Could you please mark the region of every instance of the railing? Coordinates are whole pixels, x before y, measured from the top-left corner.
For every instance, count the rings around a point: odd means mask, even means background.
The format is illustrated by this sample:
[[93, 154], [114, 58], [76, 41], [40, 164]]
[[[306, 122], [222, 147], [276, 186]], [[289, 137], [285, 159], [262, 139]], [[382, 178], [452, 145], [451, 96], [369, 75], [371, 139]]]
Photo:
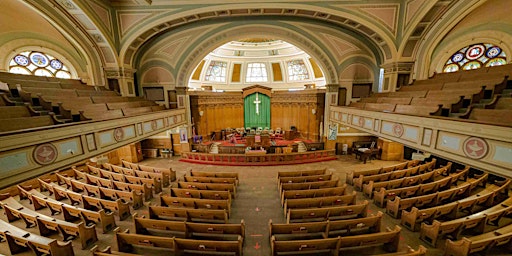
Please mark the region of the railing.
[[446, 159], [464, 164], [505, 177], [512, 177], [512, 127], [498, 126], [471, 122], [463, 119], [435, 117], [426, 117], [389, 113], [370, 111], [347, 107], [331, 107], [329, 122], [347, 126], [387, 139], [401, 143], [412, 148], [437, 155]]
[[200, 163], [216, 165], [254, 166], [280, 165], [308, 163], [332, 160], [336, 160], [335, 150], [319, 150], [317, 151], [310, 151], [298, 153], [287, 153], [265, 154], [266, 153], [258, 154], [215, 154], [191, 152], [183, 152], [182, 155], [181, 161], [196, 163]]

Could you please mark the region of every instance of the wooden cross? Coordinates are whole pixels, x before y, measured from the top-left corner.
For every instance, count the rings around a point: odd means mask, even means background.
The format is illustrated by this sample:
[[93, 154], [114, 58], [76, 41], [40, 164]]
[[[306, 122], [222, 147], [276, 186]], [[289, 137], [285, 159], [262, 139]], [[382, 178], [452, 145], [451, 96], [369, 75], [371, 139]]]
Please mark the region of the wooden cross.
[[253, 102], [256, 106], [256, 114], [259, 115], [259, 105], [261, 102], [258, 98], [258, 93], [256, 93], [256, 100]]

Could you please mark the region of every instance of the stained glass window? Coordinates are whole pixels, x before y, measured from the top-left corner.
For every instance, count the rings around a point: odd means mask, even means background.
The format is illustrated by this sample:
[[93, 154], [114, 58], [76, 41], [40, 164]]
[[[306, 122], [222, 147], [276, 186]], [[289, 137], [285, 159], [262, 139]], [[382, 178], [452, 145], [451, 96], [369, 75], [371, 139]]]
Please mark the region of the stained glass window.
[[292, 81], [296, 81], [305, 80], [309, 79], [309, 74], [307, 69], [302, 59], [297, 59], [299, 60], [292, 60], [287, 62], [289, 80]]
[[268, 81], [268, 77], [266, 67], [267, 66], [263, 63], [249, 63], [247, 69], [246, 82], [266, 82]]
[[13, 57], [9, 64], [9, 72], [11, 73], [31, 75], [53, 77], [71, 79], [71, 73], [68, 67], [60, 60], [48, 54], [42, 52], [36, 51], [26, 51], [19, 53]]
[[205, 79], [206, 81], [217, 82], [226, 82], [226, 75], [227, 63], [222, 61], [211, 61], [206, 72]]
[[467, 46], [454, 53], [446, 63], [443, 69], [443, 72], [455, 72], [461, 70], [468, 70], [475, 69], [483, 67], [502, 65], [506, 64], [506, 53], [498, 46], [492, 44], [484, 43]]

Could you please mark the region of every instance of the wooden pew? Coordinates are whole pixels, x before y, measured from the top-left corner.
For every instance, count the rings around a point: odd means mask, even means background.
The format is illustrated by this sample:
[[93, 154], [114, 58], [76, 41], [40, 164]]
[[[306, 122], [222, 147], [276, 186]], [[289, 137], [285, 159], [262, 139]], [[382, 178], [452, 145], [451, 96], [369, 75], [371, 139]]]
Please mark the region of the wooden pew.
[[175, 197], [194, 198], [201, 199], [222, 200], [228, 200], [231, 204], [231, 193], [228, 191], [217, 191], [203, 190], [187, 189], [175, 188], [171, 188], [170, 192], [170, 196]]
[[340, 237], [340, 250], [349, 249], [358, 249], [358, 247], [378, 245], [382, 244], [385, 250], [389, 252], [397, 252], [399, 244], [400, 238], [400, 234], [401, 228], [396, 225], [394, 229], [386, 228], [386, 231], [375, 233], [359, 235], [351, 236], [344, 236]]
[[237, 185], [238, 181], [236, 178], [228, 177], [207, 177], [189, 176], [185, 176], [187, 175], [183, 176], [183, 181], [187, 182], [191, 182], [210, 183], [217, 183], [232, 184]]
[[353, 205], [328, 207], [318, 208], [294, 209], [289, 210], [286, 215], [287, 223], [310, 222], [314, 222], [330, 220], [338, 220], [343, 219], [356, 218], [367, 217], [368, 205], [368, 201], [365, 200], [363, 203]]
[[183, 182], [179, 181], [178, 184], [178, 188], [194, 189], [203, 190], [230, 191], [228, 192], [232, 193], [233, 197], [236, 197], [236, 187], [234, 184], [216, 183], [210, 183], [190, 182]]
[[450, 202], [458, 198], [468, 197], [473, 189], [479, 185], [483, 185], [484, 188], [488, 177], [487, 173], [483, 175], [476, 179], [469, 179], [465, 182], [453, 188], [443, 191], [439, 191], [434, 193], [421, 195], [419, 196], [402, 199], [400, 197], [396, 197], [392, 200], [389, 200], [386, 207], [386, 212], [395, 218], [399, 218], [403, 210], [408, 210], [413, 207], [422, 208], [434, 206], [439, 205], [445, 202]]
[[108, 179], [100, 178], [96, 176], [77, 170], [76, 168], [72, 166], [73, 173], [74, 179], [79, 180], [83, 180], [84, 183], [91, 184], [101, 187], [109, 188], [111, 189], [123, 191], [129, 191], [127, 192], [135, 191], [142, 194], [145, 201], [149, 201], [153, 196], [153, 192], [151, 187], [149, 187], [145, 184], [141, 185], [115, 181]]
[[83, 221], [77, 224], [66, 221], [59, 220], [39, 213], [26, 208], [9, 195], [3, 193], [0, 197], [0, 205], [3, 208], [9, 222], [21, 219], [23, 220], [27, 227], [37, 226], [40, 234], [45, 236], [55, 232], [61, 233], [65, 241], [78, 237], [82, 246], [83, 250], [98, 240], [95, 228], [95, 224], [86, 225]]
[[108, 170], [113, 171], [117, 173], [121, 173], [127, 175], [139, 177], [149, 179], [153, 179], [160, 180], [162, 186], [167, 188], [170, 184], [170, 178], [168, 173], [166, 172], [148, 172], [139, 170], [135, 170], [130, 168], [120, 167], [122, 166], [113, 165], [109, 163], [104, 163], [103, 166]]
[[[485, 233], [480, 235], [474, 236], [468, 238], [464, 237], [460, 240], [454, 241], [447, 239], [445, 245], [445, 251], [444, 255], [449, 256], [464, 256], [474, 254], [480, 252], [484, 253], [494, 247], [505, 245], [510, 245], [512, 238], [512, 223], [499, 229]], [[509, 246], [507, 252], [511, 253]]]
[[58, 124], [54, 118], [50, 115], [45, 115], [43, 116], [20, 117], [14, 118], [2, 119], [0, 125], [0, 132], [5, 132], [19, 130], [34, 128], [49, 126], [53, 126], [54, 124]]
[[284, 205], [285, 200], [289, 199], [310, 198], [330, 196], [344, 195], [347, 185], [345, 184], [342, 186], [330, 188], [311, 189], [305, 190], [284, 190], [281, 196], [281, 203], [283, 207]]
[[180, 221], [194, 222], [211, 223], [228, 223], [228, 214], [226, 210], [195, 209], [185, 208], [176, 208], [156, 206], [149, 206], [149, 215], [150, 219], [158, 219]]
[[442, 114], [442, 109], [443, 105], [441, 104], [440, 104], [436, 106], [412, 105], [401, 105], [397, 104], [394, 110], [394, 113], [401, 114], [420, 116], [441, 116]]
[[131, 116], [140, 115], [146, 113], [153, 112], [152, 106], [143, 106], [139, 107], [125, 107], [121, 108], [122, 111], [124, 116]]
[[339, 220], [331, 220], [319, 222], [292, 223], [284, 224], [274, 224], [270, 218], [269, 223], [270, 237], [275, 236], [276, 240], [282, 241], [283, 240], [292, 240], [309, 239], [333, 237], [372, 233], [380, 232], [380, 229], [383, 213], [379, 211], [377, 215], [366, 217], [353, 219]]
[[340, 242], [340, 238], [325, 238], [319, 239], [297, 240], [291, 240], [279, 241], [274, 238], [276, 237], [271, 237], [271, 244], [272, 256], [283, 255], [303, 254], [306, 253], [316, 255], [331, 255], [335, 256], [339, 255]]
[[87, 165], [89, 172], [102, 178], [109, 178], [107, 179], [123, 182], [127, 182], [133, 184], [144, 184], [152, 188], [155, 193], [162, 193], [162, 181], [155, 178], [145, 178], [122, 174], [109, 171], [99, 168]]
[[349, 195], [334, 196], [320, 197], [312, 198], [290, 199], [286, 199], [284, 205], [284, 214], [286, 215], [289, 209], [296, 209], [323, 207], [335, 206], [348, 205], [352, 205], [356, 203], [356, 193], [354, 190], [353, 193]]
[[35, 255], [66, 256], [74, 256], [74, 253], [71, 241], [62, 242], [49, 238], [28, 232], [4, 221], [0, 219], [0, 235], [3, 241], [7, 241], [9, 251], [12, 255], [20, 253], [26, 250], [32, 250]]
[[[49, 198], [35, 190], [25, 191], [20, 187], [18, 187], [20, 194], [20, 199], [29, 198], [36, 211], [41, 208], [48, 207], [52, 213], [52, 215], [59, 213], [63, 214], [65, 220], [70, 222], [78, 220], [83, 220], [88, 225], [93, 224], [91, 223], [99, 224], [102, 228], [103, 233], [107, 233], [108, 231], [112, 230], [117, 226], [112, 212], [108, 213], [103, 209], [99, 209], [96, 211], [70, 205], [61, 202], [51, 198]], [[67, 191], [59, 191], [61, 192], [58, 194], [65, 193], [67, 198], [71, 197]], [[57, 194], [58, 189], [54, 187], [55, 194]], [[80, 198], [76, 200], [82, 199], [81, 194]]]
[[[448, 176], [441, 179], [426, 183], [422, 183], [417, 185], [396, 188], [394, 189], [388, 189], [381, 187], [379, 191], [374, 191], [373, 199], [375, 204], [380, 207], [385, 207], [388, 200], [391, 200], [397, 196], [404, 198], [421, 195], [435, 191], [445, 190], [450, 187], [459, 179], [452, 176]], [[442, 175], [447, 175], [451, 167], [451, 163], [449, 163], [449, 166], [442, 167], [433, 171], [438, 172]]]
[[461, 118], [467, 118], [471, 120], [475, 120], [479, 122], [488, 124], [504, 126], [511, 126], [512, 120], [512, 109], [483, 109], [470, 107], [470, 110], [466, 113], [470, 113], [467, 115], [461, 116]]
[[417, 231], [422, 222], [426, 222], [430, 223], [434, 220], [442, 217], [446, 219], [456, 219], [459, 213], [464, 211], [465, 212], [474, 213], [475, 207], [480, 206], [489, 207], [494, 205], [498, 202], [508, 197], [508, 191], [512, 182], [511, 180], [508, 180], [501, 185], [489, 185], [483, 190], [478, 193], [457, 201], [429, 208], [419, 210], [418, 208], [412, 207], [411, 211], [402, 210], [401, 224], [412, 231]]
[[162, 252], [173, 253], [173, 255], [177, 253], [175, 243], [175, 237], [163, 237], [146, 235], [134, 234], [120, 232], [117, 229], [114, 236], [115, 245], [116, 244], [119, 252], [132, 253], [134, 252], [135, 248], [139, 248], [139, 250], [144, 250], [144, 252], [149, 254], [157, 252]]
[[170, 207], [180, 207], [198, 209], [209, 209], [226, 210], [229, 216], [231, 212], [231, 201], [225, 200], [200, 199], [190, 198], [174, 197], [161, 195], [160, 198], [160, 205]]
[[396, 105], [397, 104], [381, 103], [366, 103], [365, 106], [365, 110], [371, 111], [384, 112], [390, 112], [390, 113], [394, 112]]
[[419, 84], [415, 84], [407, 86], [402, 86], [399, 91], [401, 92], [410, 91], [422, 91], [437, 90], [441, 90], [443, 87], [444, 83], [442, 82], [430, 82], [432, 83]]
[[164, 236], [174, 236], [180, 238], [196, 239], [219, 240], [237, 240], [239, 236], [244, 240], [245, 238], [245, 222], [241, 220], [240, 224], [223, 224], [203, 223], [163, 220], [148, 219], [143, 217], [138, 217], [134, 213], [134, 225], [136, 234]]
[[416, 160], [413, 160], [409, 161], [390, 166], [383, 167], [375, 169], [367, 170], [357, 170], [351, 171], [346, 174], [346, 181], [349, 185], [353, 185], [353, 181], [354, 177], [358, 177], [361, 175], [372, 175], [381, 173], [390, 172], [396, 170], [401, 170], [401, 169], [413, 167], [419, 164], [420, 162]]
[[311, 170], [290, 171], [279, 171], [278, 174], [277, 178], [286, 177], [297, 177], [304, 176], [317, 175], [321, 175], [326, 174], [326, 168], [323, 169]]
[[99, 249], [97, 245], [90, 249], [93, 256], [107, 256], [111, 255], [126, 256], [144, 256], [140, 254], [126, 253], [112, 250], [111, 246], [107, 246], [105, 249], [101, 250]]
[[425, 165], [417, 166], [405, 169], [392, 171], [393, 172], [388, 172], [379, 174], [369, 175], [361, 175], [357, 178], [353, 178], [353, 185], [357, 190], [362, 191], [363, 184], [367, 184], [371, 181], [376, 182], [392, 180], [424, 173], [427, 171], [427, 168], [422, 168], [421, 172], [419, 168]]
[[243, 240], [240, 235], [236, 241], [223, 241], [203, 240], [183, 239], [179, 238], [175, 238], [175, 242], [176, 250], [180, 253], [184, 252], [184, 254], [207, 255], [227, 255], [242, 256], [243, 252]]
[[465, 217], [453, 220], [442, 222], [435, 219], [431, 225], [424, 223], [421, 224], [420, 235], [420, 239], [434, 246], [436, 246], [438, 240], [447, 234], [451, 234], [456, 239], [458, 239], [462, 231], [472, 229], [478, 233], [483, 233], [485, 226], [490, 222], [496, 225], [501, 217], [512, 212], [512, 197], [502, 202], [502, 203]]
[[281, 184], [280, 189], [280, 194], [281, 196], [284, 191], [293, 190], [305, 190], [314, 189], [327, 188], [338, 187], [339, 185], [339, 180], [337, 177], [336, 179], [327, 181], [308, 182], [302, 183], [287, 183]]
[[439, 176], [443, 174], [438, 172], [430, 171], [425, 173], [413, 176], [405, 177], [393, 180], [377, 182], [370, 181], [368, 184], [363, 184], [363, 194], [371, 198], [373, 196], [373, 192], [379, 190], [380, 188], [391, 189], [410, 186], [434, 180], [434, 179]]
[[169, 169], [164, 168], [160, 168], [132, 163], [129, 162], [122, 159], [121, 160], [122, 164], [126, 167], [135, 170], [139, 170], [147, 172], [159, 173], [163, 173], [168, 177], [171, 182], [176, 180], [176, 171], [172, 170], [172, 168], [167, 168]]
[[209, 177], [228, 178], [236, 178], [238, 181], [239, 179], [238, 173], [234, 172], [212, 172], [198, 171], [190, 170], [189, 173], [190, 176]]
[[[143, 206], [143, 196], [141, 192], [134, 190], [130, 191], [126, 191], [116, 190], [109, 188], [100, 187], [96, 185], [88, 184], [78, 180], [63, 176], [57, 173], [56, 175], [59, 181], [64, 181], [68, 189], [71, 188], [72, 191], [77, 192], [85, 192], [89, 196], [98, 197], [102, 199], [105, 199], [114, 201], [120, 198], [122, 201], [130, 203], [134, 209], [138, 209]], [[49, 187], [48, 182], [38, 179], [39, 184], [41, 189]]]

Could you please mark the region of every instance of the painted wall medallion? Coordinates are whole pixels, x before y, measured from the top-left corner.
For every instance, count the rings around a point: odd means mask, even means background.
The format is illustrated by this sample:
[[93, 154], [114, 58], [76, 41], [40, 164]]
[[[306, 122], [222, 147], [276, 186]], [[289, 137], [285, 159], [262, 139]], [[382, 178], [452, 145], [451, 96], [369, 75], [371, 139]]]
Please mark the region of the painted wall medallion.
[[53, 144], [47, 143], [39, 145], [34, 149], [33, 154], [33, 158], [35, 162], [41, 165], [47, 165], [52, 163], [56, 160], [58, 156], [58, 152], [56, 148]]
[[471, 138], [466, 139], [463, 144], [463, 151], [466, 156], [473, 159], [480, 159], [484, 157], [488, 152], [488, 147], [487, 143], [483, 139], [476, 137], [469, 137]]

